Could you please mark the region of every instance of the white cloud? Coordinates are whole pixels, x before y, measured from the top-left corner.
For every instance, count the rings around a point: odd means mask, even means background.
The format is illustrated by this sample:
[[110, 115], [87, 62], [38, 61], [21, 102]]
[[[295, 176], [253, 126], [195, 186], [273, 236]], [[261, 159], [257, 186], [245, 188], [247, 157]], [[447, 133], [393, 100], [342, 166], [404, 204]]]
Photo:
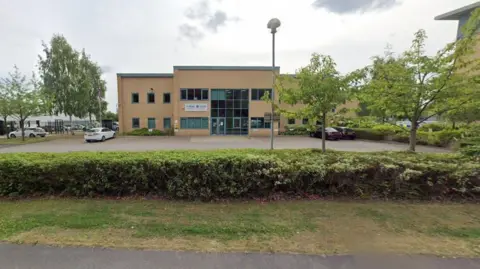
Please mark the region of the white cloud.
[[[241, 1], [225, 0], [209, 0], [206, 11], [202, 13], [188, 13], [190, 8], [199, 6], [199, 0], [172, 1], [144, 0], [86, 0], [82, 1], [52, 0], [0, 0], [0, 76], [5, 75], [16, 63], [26, 74], [35, 68], [42, 40], [48, 41], [54, 33], [62, 33], [72, 45], [79, 50], [83, 48], [104, 68], [108, 84], [107, 99], [110, 109], [114, 111], [117, 103], [116, 72], [172, 72], [172, 65], [271, 65], [271, 36], [265, 25], [271, 17], [278, 17], [282, 22], [277, 35], [277, 65], [281, 66], [283, 72], [292, 72], [297, 68], [308, 63], [310, 54], [314, 52], [332, 55], [342, 71], [347, 72], [369, 63], [370, 56], [382, 53], [387, 43], [392, 44], [395, 51], [400, 51], [408, 47], [415, 31], [423, 27], [429, 36], [427, 50], [432, 53], [454, 39], [456, 34], [456, 22], [433, 21], [434, 16], [471, 3], [467, 0], [404, 0], [395, 5], [374, 6], [370, 9], [366, 6], [343, 6], [337, 3], [349, 4], [353, 1], [323, 1], [322, 9], [311, 6], [315, 0], [299, 0], [295, 2], [284, 0], [245, 0]], [[181, 24], [197, 30], [196, 39], [179, 39]]]

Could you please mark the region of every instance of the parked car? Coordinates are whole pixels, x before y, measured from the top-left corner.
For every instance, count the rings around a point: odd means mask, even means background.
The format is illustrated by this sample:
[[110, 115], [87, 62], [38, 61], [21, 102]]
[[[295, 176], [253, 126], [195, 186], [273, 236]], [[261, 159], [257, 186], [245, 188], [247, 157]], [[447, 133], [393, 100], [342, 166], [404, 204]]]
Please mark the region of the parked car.
[[349, 139], [353, 140], [356, 139], [356, 134], [354, 130], [346, 127], [332, 127], [334, 128], [340, 132], [342, 133], [342, 138], [345, 139]]
[[[36, 137], [41, 136], [39, 137], [44, 137], [48, 134], [47, 133], [44, 129], [37, 127], [28, 127], [24, 128], [24, 133], [25, 137]], [[17, 129], [17, 130], [11, 132], [7, 135], [11, 138], [22, 137], [22, 131], [21, 129]]]
[[90, 129], [89, 129], [85, 132], [84, 137], [85, 142], [98, 141], [104, 141], [108, 139], [112, 139], [116, 137], [116, 133], [114, 131], [107, 128], [92, 128]]
[[[336, 129], [331, 127], [326, 127], [328, 128], [325, 128], [326, 139], [329, 140], [338, 140], [342, 138], [342, 133], [337, 130]], [[322, 128], [320, 127], [314, 132], [310, 132], [310, 137], [322, 138]]]

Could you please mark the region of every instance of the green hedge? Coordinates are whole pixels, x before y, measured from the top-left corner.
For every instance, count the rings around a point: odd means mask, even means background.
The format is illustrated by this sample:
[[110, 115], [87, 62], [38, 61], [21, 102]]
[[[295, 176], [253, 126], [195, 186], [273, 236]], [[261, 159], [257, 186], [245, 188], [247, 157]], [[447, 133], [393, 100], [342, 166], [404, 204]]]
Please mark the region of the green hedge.
[[136, 152], [42, 153], [20, 153], [0, 155], [0, 196], [39, 196], [52, 195], [84, 197], [89, 196], [114, 196], [151, 195], [179, 199], [193, 199], [206, 200], [236, 198], [271, 197], [280, 194], [302, 197], [311, 194], [333, 197], [396, 199], [478, 199], [480, 195], [480, 163], [455, 154], [439, 154], [435, 155], [400, 153], [349, 153], [331, 152], [323, 154], [316, 150], [224, 150], [220, 151], [194, 151]]
[[280, 133], [280, 135], [295, 136], [304, 136], [309, 135], [310, 131], [308, 126], [306, 125], [286, 125], [284, 131]]
[[165, 131], [164, 131], [153, 129], [150, 133], [149, 129], [145, 128], [140, 128], [142, 129], [136, 129], [132, 131], [127, 133], [126, 135], [135, 136], [170, 136], [174, 134], [173, 132], [174, 131], [169, 129]]

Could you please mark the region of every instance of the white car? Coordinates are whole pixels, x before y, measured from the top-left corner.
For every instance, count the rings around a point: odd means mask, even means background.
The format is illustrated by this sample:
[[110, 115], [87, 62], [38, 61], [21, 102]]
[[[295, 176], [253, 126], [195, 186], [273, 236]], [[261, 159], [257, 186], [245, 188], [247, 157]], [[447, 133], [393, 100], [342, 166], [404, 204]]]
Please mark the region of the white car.
[[84, 137], [85, 142], [98, 141], [104, 141], [108, 139], [111, 139], [116, 137], [116, 133], [114, 131], [107, 128], [92, 128], [90, 129], [89, 129], [85, 132]]
[[[25, 137], [32, 137], [30, 138], [37, 137], [45, 137], [47, 134], [45, 130], [41, 128], [37, 127], [28, 127], [24, 128], [24, 133]], [[17, 129], [16, 131], [12, 131], [7, 135], [11, 138], [22, 137], [22, 133], [21, 129]]]

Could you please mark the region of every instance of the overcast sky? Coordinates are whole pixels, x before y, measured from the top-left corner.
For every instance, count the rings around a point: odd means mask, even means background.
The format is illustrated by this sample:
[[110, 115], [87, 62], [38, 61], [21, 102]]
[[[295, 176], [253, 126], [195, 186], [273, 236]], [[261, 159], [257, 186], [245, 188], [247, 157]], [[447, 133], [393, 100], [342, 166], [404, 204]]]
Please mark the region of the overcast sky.
[[431, 54], [455, 39], [457, 21], [433, 21], [435, 16], [474, 2], [467, 0], [245, 0], [81, 0], [0, 0], [0, 76], [5, 76], [16, 63], [23, 72], [29, 73], [36, 68], [37, 56], [41, 51], [41, 42], [49, 40], [54, 33], [62, 33], [77, 50], [85, 49], [105, 70], [105, 78], [108, 83], [107, 98], [110, 110], [115, 111], [117, 102], [116, 73], [129, 72], [173, 72], [172, 65], [271, 65], [271, 36], [266, 26], [270, 18], [277, 17], [283, 22], [277, 34], [277, 63], [283, 72], [292, 72], [308, 63], [310, 54], [314, 52], [332, 55], [343, 73], [369, 64], [371, 56], [382, 54], [387, 43], [392, 44], [394, 50], [399, 52], [408, 47], [415, 31], [421, 28], [425, 29], [429, 37], [427, 49]]

